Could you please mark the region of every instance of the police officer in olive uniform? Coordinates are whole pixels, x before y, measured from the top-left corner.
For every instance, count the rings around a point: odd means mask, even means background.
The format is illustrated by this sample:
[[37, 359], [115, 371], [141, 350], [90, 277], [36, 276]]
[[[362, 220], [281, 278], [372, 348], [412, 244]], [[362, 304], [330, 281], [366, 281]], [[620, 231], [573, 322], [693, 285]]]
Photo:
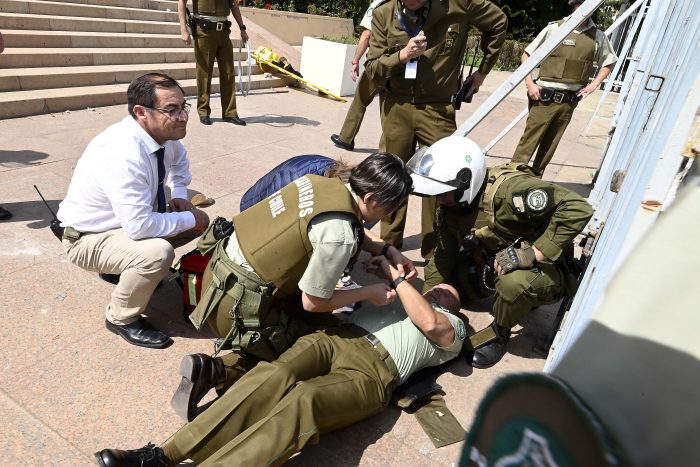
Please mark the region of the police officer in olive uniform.
[[178, 0], [178, 14], [182, 38], [186, 45], [190, 45], [193, 37], [197, 70], [197, 87], [198, 91], [197, 108], [201, 123], [207, 125], [213, 124], [210, 117], [211, 110], [210, 105], [211, 83], [213, 74], [214, 60], [218, 63], [223, 121], [237, 125], [246, 126], [245, 121], [239, 118], [236, 107], [235, 92], [235, 77], [233, 59], [233, 48], [230, 38], [231, 27], [232, 23], [227, 19], [230, 11], [236, 21], [241, 33], [241, 38], [245, 43], [249, 40], [238, 5], [234, 0], [192, 0], [193, 9], [192, 30], [192, 38], [187, 29], [186, 0]]
[[[354, 140], [360, 128], [366, 109], [371, 103], [376, 95], [384, 89], [386, 80], [371, 81], [366, 73], [362, 73], [356, 87], [356, 92], [342, 126], [340, 133], [331, 135], [331, 140], [336, 146], [350, 151], [354, 150]], [[359, 74], [359, 61], [368, 49], [371, 32], [372, 13], [374, 8], [387, 0], [374, 0], [368, 8], [359, 26], [362, 30], [351, 66], [351, 76], [354, 82]]]
[[[304, 175], [233, 218], [232, 228], [222, 227], [225, 223], [215, 221], [197, 245], [201, 252], [211, 251], [213, 255], [202, 281], [202, 298], [189, 318], [198, 329], [206, 322], [217, 336], [233, 342], [233, 347], [248, 356], [267, 361], [274, 360], [299, 337], [303, 330], [289, 314], [300, 309], [310, 312], [329, 312], [355, 302], [366, 300], [379, 305], [391, 302], [396, 293], [384, 284], [374, 284], [353, 289], [336, 290], [336, 285], [346, 269], [354, 263], [361, 249], [386, 256], [410, 278], [416, 274], [414, 264], [396, 249], [378, 239], [362, 227], [362, 221], [376, 222], [405, 202], [412, 187], [412, 180], [401, 160], [389, 153], [372, 154], [351, 171], [348, 186], [338, 178], [331, 179], [314, 175]], [[186, 356], [181, 365], [182, 382], [172, 400], [172, 406], [183, 419], [190, 420], [195, 416], [197, 403], [212, 387], [233, 381], [250, 368], [249, 360], [243, 361], [236, 352], [214, 359], [202, 354]]]
[[511, 163], [486, 169], [483, 152], [474, 142], [462, 137], [452, 136], [439, 141], [423, 152], [417, 153], [408, 163], [414, 182], [414, 194], [436, 195], [440, 204], [437, 226], [438, 243], [434, 255], [425, 268], [425, 289], [445, 281], [456, 286], [464, 299], [495, 294], [491, 342], [475, 351], [472, 364], [475, 368], [487, 368], [498, 362], [503, 356], [513, 326], [533, 308], [558, 301], [565, 291], [564, 257], [573, 253], [572, 241], [583, 229], [592, 215], [592, 208], [582, 197], [567, 189], [536, 177], [528, 165]]
[[[487, 0], [389, 0], [373, 10], [372, 33], [364, 71], [370, 80], [387, 80], [387, 90], [382, 109], [382, 126], [384, 142], [379, 149], [397, 155], [406, 161], [414, 154], [417, 145], [426, 146], [454, 132], [456, 125], [452, 97], [461, 85], [459, 81], [469, 28], [473, 26], [483, 33], [481, 41], [484, 58], [477, 71], [468, 77], [471, 86], [466, 93], [467, 97], [476, 92], [494, 65], [505, 40], [507, 18], [499, 8]], [[390, 217], [383, 220], [381, 226], [381, 238], [399, 247], [403, 241], [403, 233], [406, 220], [406, 205]], [[422, 224], [423, 241], [421, 251], [424, 257], [428, 256], [434, 247], [433, 227], [435, 203], [432, 198], [423, 201]]]
[[[529, 112], [525, 130], [513, 155], [512, 162], [527, 164], [537, 148], [537, 152], [532, 167], [537, 174], [541, 175], [552, 158], [579, 101], [595, 91], [612, 70], [616, 62], [617, 58], [608, 39], [602, 30], [598, 29], [591, 19], [587, 19], [572, 32], [540, 65], [539, 79], [535, 82], [529, 74], [526, 78]], [[525, 50], [521, 58], [523, 64], [534, 51], [552, 35], [566, 19], [550, 23]], [[570, 0], [569, 4], [576, 10], [584, 0]], [[595, 78], [588, 84], [595, 63], [599, 70]]]

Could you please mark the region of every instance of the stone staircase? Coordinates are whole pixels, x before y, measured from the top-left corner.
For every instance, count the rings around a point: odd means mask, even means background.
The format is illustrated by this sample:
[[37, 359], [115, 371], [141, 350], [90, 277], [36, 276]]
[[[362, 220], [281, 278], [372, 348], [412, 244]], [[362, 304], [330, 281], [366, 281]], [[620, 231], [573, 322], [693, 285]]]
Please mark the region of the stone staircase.
[[[0, 56], [0, 119], [126, 103], [127, 84], [136, 77], [149, 72], [163, 72], [178, 80], [188, 96], [196, 95], [194, 51], [180, 39], [176, 0], [0, 0], [0, 29], [5, 41], [5, 51]], [[251, 90], [284, 86], [288, 81], [278, 77], [266, 77], [257, 65], [252, 65]], [[235, 60], [241, 60], [243, 75], [247, 75], [246, 51], [240, 52], [241, 41], [234, 26], [232, 34]], [[216, 69], [211, 91], [219, 92], [218, 71]]]

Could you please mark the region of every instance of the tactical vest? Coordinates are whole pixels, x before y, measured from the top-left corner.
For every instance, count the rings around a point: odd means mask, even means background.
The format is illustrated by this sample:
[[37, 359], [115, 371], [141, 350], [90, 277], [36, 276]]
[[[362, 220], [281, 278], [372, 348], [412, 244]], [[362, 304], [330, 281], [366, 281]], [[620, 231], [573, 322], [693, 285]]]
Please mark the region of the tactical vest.
[[331, 179], [314, 175], [306, 175], [296, 180], [257, 204], [233, 218], [235, 230], [242, 251], [246, 259], [255, 271], [264, 281], [272, 283], [283, 293], [293, 293], [309, 262], [309, 257], [313, 250], [308, 234], [308, 227], [311, 220], [321, 213], [332, 212], [345, 212], [355, 215], [358, 247], [351, 263], [356, 259], [360, 251], [359, 246], [362, 240], [361, 215], [359, 208], [353, 196], [339, 179]]
[[[573, 32], [567, 36], [563, 43], [559, 46], [540, 65], [540, 80], [559, 82], [567, 84], [573, 84], [586, 85], [592, 73], [596, 50], [596, 38], [597, 28], [589, 28], [585, 31], [577, 34]], [[563, 21], [557, 23], [561, 25]], [[569, 43], [574, 45], [565, 45]]]
[[193, 0], [193, 8], [194, 14], [212, 16], [227, 17], [231, 10], [231, 0]]
[[495, 205], [496, 193], [503, 183], [515, 177], [526, 175], [536, 176], [531, 167], [525, 164], [517, 163], [509, 163], [503, 165], [488, 169], [488, 175], [479, 208], [479, 212], [476, 220], [474, 233], [479, 239], [489, 250], [494, 251], [501, 249], [509, 244], [510, 240], [505, 238], [499, 231], [507, 230], [499, 223], [495, 216]]

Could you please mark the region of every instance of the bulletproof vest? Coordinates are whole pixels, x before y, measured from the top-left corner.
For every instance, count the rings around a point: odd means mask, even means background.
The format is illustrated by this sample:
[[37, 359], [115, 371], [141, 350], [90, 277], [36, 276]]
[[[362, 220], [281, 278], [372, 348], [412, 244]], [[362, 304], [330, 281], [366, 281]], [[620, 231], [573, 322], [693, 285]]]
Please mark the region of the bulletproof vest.
[[479, 206], [479, 212], [476, 220], [474, 233], [479, 239], [483, 243], [491, 250], [497, 250], [507, 246], [511, 240], [506, 238], [499, 232], [505, 230], [498, 222], [495, 216], [495, 205], [496, 195], [498, 190], [504, 182], [518, 176], [528, 175], [536, 176], [531, 167], [525, 164], [517, 163], [509, 163], [488, 169], [486, 182], [482, 197]]
[[193, 8], [194, 14], [198, 14], [210, 16], [229, 16], [231, 5], [231, 0], [193, 0]]
[[361, 214], [354, 197], [339, 179], [331, 179], [314, 175], [306, 175], [296, 180], [233, 218], [235, 230], [243, 255], [256, 272], [264, 281], [273, 283], [284, 294], [294, 292], [308, 264], [313, 249], [308, 236], [308, 227], [311, 220], [321, 213], [332, 212], [341, 212], [354, 214], [356, 223], [355, 228], [358, 239], [357, 251], [351, 262], [355, 260], [360, 251], [359, 245], [362, 239]]
[[[586, 85], [592, 73], [596, 49], [596, 28], [589, 28], [585, 31], [578, 34], [571, 32], [564, 40], [541, 64], [540, 71], [540, 79], [568, 84], [575, 84]], [[562, 21], [557, 24], [561, 25]]]

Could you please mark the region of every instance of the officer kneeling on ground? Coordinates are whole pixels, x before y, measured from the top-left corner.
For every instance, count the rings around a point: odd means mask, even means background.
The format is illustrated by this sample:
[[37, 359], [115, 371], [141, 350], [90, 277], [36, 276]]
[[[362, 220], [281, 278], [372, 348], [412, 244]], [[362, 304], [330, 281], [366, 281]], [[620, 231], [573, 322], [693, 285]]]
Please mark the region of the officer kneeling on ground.
[[416, 273], [412, 262], [392, 246], [376, 238], [363, 227], [363, 221], [375, 223], [405, 203], [412, 188], [412, 180], [402, 160], [390, 154], [378, 153], [370, 156], [351, 170], [348, 185], [339, 179], [312, 175], [302, 176], [236, 216], [229, 222], [215, 221], [197, 246], [201, 252], [214, 251], [202, 282], [202, 297], [190, 318], [197, 329], [207, 322], [216, 335], [232, 342], [235, 352], [216, 359], [203, 354], [187, 355], [181, 364], [182, 381], [172, 400], [173, 409], [186, 421], [195, 417], [199, 400], [213, 387], [223, 390], [260, 360], [273, 361], [306, 331], [298, 318], [306, 318], [305, 312], [329, 312], [355, 302], [368, 301], [376, 305], [385, 305], [395, 299], [397, 293], [386, 284], [374, 284], [352, 289], [336, 290], [336, 285], [346, 269], [354, 263], [361, 250], [384, 256], [410, 280]]
[[424, 291], [443, 281], [455, 285], [464, 299], [494, 295], [492, 332], [487, 344], [475, 351], [472, 364], [475, 368], [487, 368], [497, 363], [503, 356], [513, 327], [533, 308], [560, 300], [565, 292], [565, 257], [573, 254], [573, 240], [583, 229], [592, 215], [592, 209], [585, 199], [565, 188], [537, 178], [529, 166], [511, 163], [486, 169], [484, 153], [475, 143], [465, 137], [451, 136], [438, 141], [423, 152], [419, 152], [407, 163], [414, 182], [414, 194], [437, 196], [440, 205], [436, 225], [438, 244], [434, 256], [426, 266]]

